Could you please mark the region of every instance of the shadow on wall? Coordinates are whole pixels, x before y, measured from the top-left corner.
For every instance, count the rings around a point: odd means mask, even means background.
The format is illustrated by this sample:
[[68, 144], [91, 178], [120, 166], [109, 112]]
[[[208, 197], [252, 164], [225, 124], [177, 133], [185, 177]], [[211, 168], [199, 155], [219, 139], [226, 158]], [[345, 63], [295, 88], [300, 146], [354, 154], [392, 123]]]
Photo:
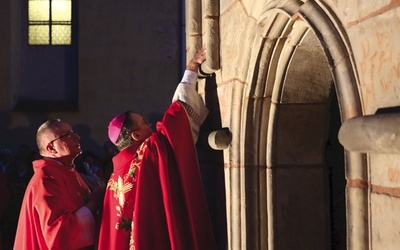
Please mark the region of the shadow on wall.
[[32, 114], [26, 114], [29, 122], [27, 126], [17, 125], [12, 128], [12, 117], [10, 112], [0, 112], [0, 136], [1, 134], [0, 143], [0, 148], [10, 148], [14, 153], [18, 149], [20, 145], [28, 145], [32, 149], [37, 149], [36, 144], [36, 131], [38, 127], [44, 121], [45, 117]]
[[198, 154], [199, 164], [208, 205], [213, 228], [218, 247], [218, 249], [227, 249], [227, 233], [226, 210], [224, 171], [223, 152], [222, 150], [215, 150], [211, 148], [208, 142], [208, 135], [213, 131], [221, 129], [222, 125], [216, 83], [215, 74], [214, 74], [206, 78], [206, 85], [205, 93], [206, 105], [210, 112], [203, 124], [200, 130], [199, 140], [196, 145]]
[[91, 151], [95, 153], [95, 155], [102, 157], [104, 156], [104, 151], [103, 147], [96, 142], [91, 136], [91, 131], [88, 125], [80, 123], [72, 126], [73, 130], [81, 137], [80, 142], [82, 151]]
[[[39, 126], [44, 122], [49, 119], [46, 114], [42, 113], [28, 113], [24, 114], [28, 119], [27, 125], [22, 126], [17, 124], [12, 127], [12, 114], [9, 112], [0, 112], [0, 148], [9, 148], [12, 152], [16, 152], [21, 145], [27, 145], [33, 150], [37, 150], [36, 137], [36, 133]], [[84, 124], [71, 125], [74, 130], [79, 134], [81, 138], [80, 142], [83, 150], [85, 151], [89, 150], [94, 152], [100, 156], [103, 156], [104, 152], [102, 145], [100, 145], [91, 137], [90, 133], [91, 131], [88, 125]], [[68, 123], [70, 121], [59, 118], [63, 121]]]

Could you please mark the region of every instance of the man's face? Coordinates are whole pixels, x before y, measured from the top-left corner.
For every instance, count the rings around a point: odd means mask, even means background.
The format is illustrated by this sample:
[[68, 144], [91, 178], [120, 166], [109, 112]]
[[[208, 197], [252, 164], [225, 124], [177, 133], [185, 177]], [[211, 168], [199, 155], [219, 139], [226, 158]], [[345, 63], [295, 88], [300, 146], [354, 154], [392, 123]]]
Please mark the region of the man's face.
[[49, 143], [53, 146], [56, 152], [56, 157], [58, 158], [62, 157], [74, 159], [77, 156], [82, 153], [79, 142], [80, 138], [78, 134], [74, 133], [71, 127], [66, 123], [60, 122], [55, 129], [53, 129], [52, 139]]
[[134, 122], [135, 121], [134, 131], [139, 134], [140, 138], [140, 141], [144, 141], [146, 139], [151, 135], [153, 131], [152, 128], [152, 124], [145, 119], [140, 115], [135, 113], [134, 113], [131, 114], [131, 118]]

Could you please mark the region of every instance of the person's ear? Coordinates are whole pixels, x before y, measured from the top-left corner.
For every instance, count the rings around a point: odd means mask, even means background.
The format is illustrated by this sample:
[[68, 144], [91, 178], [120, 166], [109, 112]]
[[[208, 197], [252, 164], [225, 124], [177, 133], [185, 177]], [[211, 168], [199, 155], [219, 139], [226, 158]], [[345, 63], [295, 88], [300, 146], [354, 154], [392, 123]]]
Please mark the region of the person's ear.
[[131, 133], [131, 137], [132, 137], [135, 142], [136, 140], [136, 142], [140, 140], [140, 133], [137, 132], [137, 130]]
[[48, 143], [50, 144], [47, 144], [46, 149], [49, 153], [53, 154], [57, 153], [56, 149], [55, 149], [53, 144], [52, 143]]

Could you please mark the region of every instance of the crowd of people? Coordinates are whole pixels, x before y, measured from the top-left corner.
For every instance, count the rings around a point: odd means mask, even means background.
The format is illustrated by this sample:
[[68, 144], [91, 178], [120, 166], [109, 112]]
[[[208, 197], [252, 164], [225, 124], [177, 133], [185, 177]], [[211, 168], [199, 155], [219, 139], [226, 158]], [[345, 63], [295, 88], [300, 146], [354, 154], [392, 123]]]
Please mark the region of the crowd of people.
[[[33, 174], [33, 167], [32, 162], [42, 158], [37, 149], [33, 149], [29, 145], [24, 144], [19, 146], [17, 150], [14, 151], [8, 148], [1, 148], [0, 151], [0, 250], [8, 250], [13, 248], [18, 219], [25, 190]], [[98, 183], [106, 183], [113, 170], [112, 161], [112, 157], [118, 153], [118, 150], [112, 142], [106, 141], [103, 146], [104, 150], [104, 154], [100, 156], [90, 151], [85, 151], [75, 159], [76, 170], [82, 175], [84, 179], [90, 182], [91, 179]]]
[[182, 79], [175, 91], [171, 104], [153, 130], [152, 125], [140, 114], [128, 111], [118, 114], [109, 122], [108, 129], [109, 142], [104, 145], [106, 156], [102, 160], [92, 152], [81, 149], [80, 137], [67, 122], [57, 119], [48, 120], [39, 127], [36, 134], [38, 151], [32, 151], [27, 147], [22, 147], [14, 156], [11, 151], [5, 149], [1, 156], [2, 184], [6, 186], [7, 194], [3, 194], [5, 207], [0, 209], [2, 213], [2, 236], [4, 249], [32, 250], [39, 249], [132, 249], [140, 250], [173, 249], [213, 250], [217, 248], [200, 174], [195, 144], [199, 136], [200, 127], [206, 118], [209, 112], [197, 92], [197, 73], [201, 64], [207, 56], [203, 46], [188, 63]]

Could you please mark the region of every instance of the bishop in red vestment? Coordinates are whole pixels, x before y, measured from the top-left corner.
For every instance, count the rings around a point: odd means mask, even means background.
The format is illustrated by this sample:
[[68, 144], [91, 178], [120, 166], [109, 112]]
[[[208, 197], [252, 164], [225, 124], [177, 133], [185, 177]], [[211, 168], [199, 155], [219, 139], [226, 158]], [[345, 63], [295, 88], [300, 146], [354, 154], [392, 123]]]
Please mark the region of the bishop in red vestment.
[[198, 166], [195, 144], [200, 126], [208, 113], [196, 90], [198, 65], [206, 59], [203, 47], [189, 63], [185, 74], [174, 95], [173, 102], [165, 114], [161, 122], [157, 123], [156, 133], [152, 131], [151, 125], [138, 114], [131, 112], [126, 112], [118, 115], [109, 124], [109, 138], [122, 151], [113, 158], [114, 171], [108, 183], [104, 200], [98, 247], [100, 249], [132, 249], [139, 250], [170, 249], [211, 250], [216, 248]]

